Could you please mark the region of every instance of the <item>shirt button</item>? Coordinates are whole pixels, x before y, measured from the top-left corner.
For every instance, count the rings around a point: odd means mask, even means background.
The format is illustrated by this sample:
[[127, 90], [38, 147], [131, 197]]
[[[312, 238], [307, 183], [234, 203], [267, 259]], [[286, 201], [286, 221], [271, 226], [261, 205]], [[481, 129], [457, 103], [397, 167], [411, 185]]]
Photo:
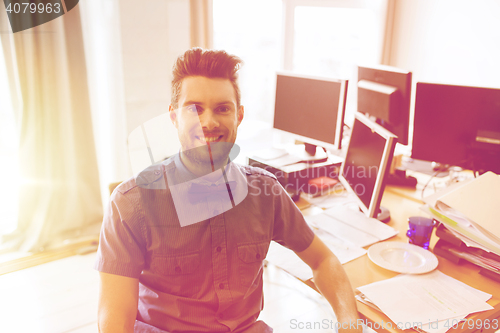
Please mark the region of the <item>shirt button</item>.
[[175, 267], [175, 272], [177, 273], [181, 273], [181, 268], [178, 266]]
[[261, 256], [258, 252], [256, 255], [256, 259], [260, 259], [261, 257]]
[[217, 252], [221, 252], [222, 250], [222, 249], [219, 245], [216, 249]]
[[220, 289], [224, 289], [224, 284], [222, 283], [220, 283], [219, 286]]

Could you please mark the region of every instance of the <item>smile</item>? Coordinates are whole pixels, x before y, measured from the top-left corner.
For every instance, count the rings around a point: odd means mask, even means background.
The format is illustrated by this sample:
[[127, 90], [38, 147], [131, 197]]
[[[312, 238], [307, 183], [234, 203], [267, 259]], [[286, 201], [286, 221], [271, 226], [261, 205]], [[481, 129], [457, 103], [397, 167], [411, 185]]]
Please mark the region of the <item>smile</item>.
[[222, 135], [218, 136], [206, 136], [202, 137], [196, 136], [196, 138], [202, 142], [206, 143], [217, 142], [224, 136]]

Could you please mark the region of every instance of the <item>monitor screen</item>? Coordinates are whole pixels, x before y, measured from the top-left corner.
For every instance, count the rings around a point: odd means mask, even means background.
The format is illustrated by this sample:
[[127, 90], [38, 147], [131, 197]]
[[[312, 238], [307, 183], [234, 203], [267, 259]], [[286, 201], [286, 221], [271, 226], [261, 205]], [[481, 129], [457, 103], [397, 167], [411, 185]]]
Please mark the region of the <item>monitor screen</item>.
[[396, 135], [400, 144], [407, 145], [409, 137], [408, 133], [409, 129], [412, 73], [396, 68], [387, 66], [369, 67], [360, 67], [358, 69], [358, 102], [357, 111], [375, 117], [378, 123]]
[[379, 211], [380, 202], [385, 186], [384, 179], [386, 175], [393, 156], [396, 140], [396, 136], [362, 114], [356, 113], [345, 160], [341, 168], [339, 179], [348, 191], [355, 194], [359, 202], [358, 203], [361, 209], [367, 216], [376, 218]]
[[[487, 147], [488, 143], [477, 142], [476, 137], [486, 136], [490, 133], [491, 139], [495, 142], [495, 133], [500, 134], [500, 89], [427, 83], [418, 82], [416, 90], [414, 125], [412, 151], [412, 158], [475, 169], [474, 164], [484, 165], [488, 169], [492, 169], [496, 165], [500, 166], [499, 155], [486, 153], [482, 154], [480, 149], [473, 149], [483, 145]], [[500, 141], [496, 146], [500, 147]], [[495, 145], [491, 143], [493, 150]]]
[[329, 149], [341, 149], [341, 143], [348, 81], [333, 79], [312, 77], [287, 73], [277, 73], [274, 124], [274, 128], [294, 134], [300, 140], [313, 145], [317, 145]]

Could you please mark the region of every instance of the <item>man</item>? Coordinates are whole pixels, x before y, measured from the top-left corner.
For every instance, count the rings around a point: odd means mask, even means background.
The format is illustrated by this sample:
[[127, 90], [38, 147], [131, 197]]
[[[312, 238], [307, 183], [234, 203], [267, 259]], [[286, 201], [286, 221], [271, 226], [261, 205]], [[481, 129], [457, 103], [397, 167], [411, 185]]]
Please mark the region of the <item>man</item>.
[[122, 183], [113, 193], [104, 218], [96, 266], [100, 273], [100, 287], [98, 321], [100, 332], [272, 332], [271, 328], [257, 319], [262, 307], [262, 264], [272, 239], [295, 251], [300, 258], [312, 268], [316, 285], [333, 307], [339, 321], [358, 333], [362, 329], [349, 324], [357, 323], [358, 316], [351, 286], [338, 260], [307, 226], [300, 212], [279, 184], [274, 176], [261, 169], [239, 166], [231, 162], [231, 152], [244, 112], [237, 83], [237, 72], [241, 64], [240, 59], [221, 51], [207, 51], [196, 48], [188, 51], [178, 59], [173, 69], [172, 96], [169, 114], [177, 130], [182, 147], [180, 154], [147, 169], [136, 178]]

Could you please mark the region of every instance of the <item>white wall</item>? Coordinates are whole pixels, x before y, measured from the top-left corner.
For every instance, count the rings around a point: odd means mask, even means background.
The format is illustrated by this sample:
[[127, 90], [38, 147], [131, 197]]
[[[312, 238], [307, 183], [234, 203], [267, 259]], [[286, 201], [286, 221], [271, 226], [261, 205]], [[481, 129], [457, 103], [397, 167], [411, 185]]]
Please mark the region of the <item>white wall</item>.
[[500, 0], [396, 0], [395, 23], [390, 62], [391, 65], [412, 71], [414, 75], [414, 82], [418, 81], [496, 87], [500, 87], [500, 10]]
[[190, 28], [189, 1], [181, 0], [151, 0], [138, 2], [134, 0], [120, 0], [120, 13], [121, 35], [127, 116], [127, 123], [128, 133], [145, 121], [168, 111], [168, 106], [170, 102], [170, 92], [171, 70], [174, 60], [190, 47]]
[[[179, 151], [180, 147], [176, 129], [167, 117], [160, 116], [167, 113], [170, 102], [171, 72], [174, 61], [190, 47], [190, 2], [183, 0], [151, 0], [140, 2], [140, 8], [137, 1], [131, 0], [120, 0], [120, 20], [126, 114], [127, 120], [128, 146], [130, 161], [133, 174], [137, 173], [152, 163], [148, 153], [147, 143], [154, 152], [154, 163]], [[138, 127], [146, 122], [147, 142], [144, 138], [142, 128]]]
[[[108, 196], [108, 184], [129, 178], [135, 171], [129, 157], [128, 135], [145, 121], [169, 111], [171, 70], [174, 60], [190, 46], [190, 26], [189, 1], [181, 0], [151, 0], [139, 3], [132, 0], [87, 0], [80, 3], [83, 23], [87, 64], [89, 71], [89, 87], [93, 117], [93, 122], [99, 161], [99, 167], [103, 199], [106, 203]], [[164, 122], [166, 127], [161, 140], [168, 143], [170, 151], [177, 151], [179, 144], [174, 126]]]

